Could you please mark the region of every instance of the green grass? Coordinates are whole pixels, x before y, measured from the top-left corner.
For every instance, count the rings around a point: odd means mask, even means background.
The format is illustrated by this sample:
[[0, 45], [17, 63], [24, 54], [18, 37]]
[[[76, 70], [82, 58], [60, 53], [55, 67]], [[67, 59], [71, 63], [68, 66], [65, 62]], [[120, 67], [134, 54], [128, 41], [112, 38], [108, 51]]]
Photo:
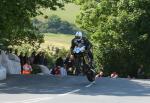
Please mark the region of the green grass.
[[53, 46], [61, 48], [69, 49], [71, 44], [71, 41], [74, 37], [74, 35], [70, 35], [60, 34], [46, 33], [44, 38], [45, 42], [41, 45], [41, 48], [45, 48], [49, 46]]
[[[64, 8], [65, 10], [58, 9], [55, 11], [53, 11], [49, 9], [41, 9], [41, 10], [43, 13], [44, 14], [36, 17], [36, 18], [41, 21], [45, 22], [48, 20], [44, 18], [46, 15], [49, 17], [52, 15], [58, 15], [61, 19], [70, 22], [68, 23], [77, 24], [75, 23], [76, 17], [80, 12], [80, 7], [72, 3], [68, 3], [70, 4], [66, 4]], [[45, 41], [41, 46], [41, 48], [45, 48], [52, 45], [60, 48], [65, 47], [63, 48], [69, 49], [71, 44], [71, 40], [72, 40], [74, 36], [72, 35], [56, 34], [51, 33], [47, 33], [46, 35], [45, 33]]]
[[65, 10], [58, 9], [55, 11], [53, 11], [49, 9], [41, 9], [41, 11], [42, 11], [44, 15], [41, 15], [37, 17], [40, 21], [45, 21], [47, 20], [43, 17], [46, 15], [49, 16], [54, 15], [58, 15], [61, 19], [69, 22], [73, 24], [75, 24], [75, 21], [76, 17], [80, 12], [80, 7], [72, 3], [68, 3], [70, 4], [66, 4], [64, 8]]

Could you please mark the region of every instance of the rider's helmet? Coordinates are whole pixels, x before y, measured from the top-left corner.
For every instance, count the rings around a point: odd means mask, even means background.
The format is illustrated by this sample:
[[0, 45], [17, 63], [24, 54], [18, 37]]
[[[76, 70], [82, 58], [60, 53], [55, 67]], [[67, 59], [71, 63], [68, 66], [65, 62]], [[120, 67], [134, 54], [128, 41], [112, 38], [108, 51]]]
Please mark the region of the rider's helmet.
[[78, 31], [77, 33], [76, 31], [75, 37], [81, 39], [83, 35], [82, 36], [82, 32]]

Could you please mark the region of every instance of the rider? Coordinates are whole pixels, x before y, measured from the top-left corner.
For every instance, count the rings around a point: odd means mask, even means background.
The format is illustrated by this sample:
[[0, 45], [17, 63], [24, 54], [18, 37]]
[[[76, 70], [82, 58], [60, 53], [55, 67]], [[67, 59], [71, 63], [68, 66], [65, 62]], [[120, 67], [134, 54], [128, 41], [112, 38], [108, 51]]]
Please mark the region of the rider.
[[76, 31], [75, 38], [72, 40], [71, 45], [71, 54], [74, 55], [75, 59], [76, 58], [76, 54], [77, 54], [79, 48], [77, 47], [80, 47], [80, 51], [79, 49], [81, 55], [79, 56], [83, 56], [86, 52], [87, 53], [89, 58], [90, 64], [90, 66], [92, 66], [93, 58], [92, 50], [90, 49], [92, 49], [92, 45], [90, 41], [85, 37], [83, 37], [82, 32], [78, 31], [77, 33]]

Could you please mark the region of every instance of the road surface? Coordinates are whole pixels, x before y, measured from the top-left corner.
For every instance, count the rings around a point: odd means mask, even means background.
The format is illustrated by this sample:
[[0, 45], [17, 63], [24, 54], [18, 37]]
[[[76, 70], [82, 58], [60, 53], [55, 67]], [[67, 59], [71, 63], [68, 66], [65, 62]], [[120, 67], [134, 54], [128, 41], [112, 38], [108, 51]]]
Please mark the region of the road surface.
[[48, 76], [32, 75], [20, 76], [18, 75], [8, 76], [7, 80], [1, 81], [0, 82], [0, 103], [150, 103], [150, 80], [132, 80], [119, 78], [115, 79], [109, 78], [98, 78], [95, 83], [92, 83], [88, 82], [86, 78], [82, 76], [77, 77], [77, 76], [60, 77], [56, 77], [47, 75]]

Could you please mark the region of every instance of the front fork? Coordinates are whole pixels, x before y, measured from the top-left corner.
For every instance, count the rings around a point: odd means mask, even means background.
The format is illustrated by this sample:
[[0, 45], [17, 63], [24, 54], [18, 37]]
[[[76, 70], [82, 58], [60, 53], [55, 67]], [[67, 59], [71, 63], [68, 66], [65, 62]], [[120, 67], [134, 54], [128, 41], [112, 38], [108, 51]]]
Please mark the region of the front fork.
[[84, 74], [86, 74], [90, 69], [94, 69], [94, 68], [92, 64], [92, 60], [89, 60], [92, 58], [89, 58], [88, 54], [82, 54], [80, 55], [76, 55], [75, 61], [76, 73], [77, 75], [82, 72]]

